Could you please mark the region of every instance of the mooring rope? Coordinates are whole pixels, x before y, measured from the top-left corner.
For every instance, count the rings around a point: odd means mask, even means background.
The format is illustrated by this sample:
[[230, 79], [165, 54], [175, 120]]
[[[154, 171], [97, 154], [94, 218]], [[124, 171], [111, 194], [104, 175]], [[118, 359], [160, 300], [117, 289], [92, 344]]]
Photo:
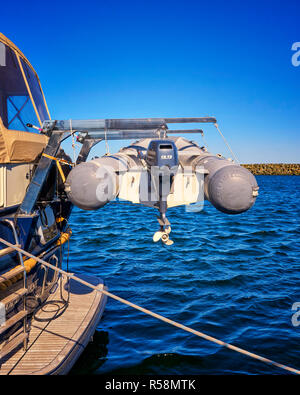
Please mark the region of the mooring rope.
[[161, 315], [153, 312], [147, 309], [137, 305], [129, 301], [111, 293], [105, 289], [101, 289], [85, 281], [71, 273], [66, 272], [62, 269], [56, 267], [51, 264], [12, 244], [1, 238], [0, 237], [0, 242], [8, 246], [13, 248], [17, 251], [58, 272], [65, 276], [109, 297], [129, 306], [155, 318], [193, 334], [211, 342], [213, 342], [219, 345], [263, 362], [296, 374], [300, 374], [300, 370], [287, 366], [243, 349], [208, 335], [202, 332], [193, 329]]

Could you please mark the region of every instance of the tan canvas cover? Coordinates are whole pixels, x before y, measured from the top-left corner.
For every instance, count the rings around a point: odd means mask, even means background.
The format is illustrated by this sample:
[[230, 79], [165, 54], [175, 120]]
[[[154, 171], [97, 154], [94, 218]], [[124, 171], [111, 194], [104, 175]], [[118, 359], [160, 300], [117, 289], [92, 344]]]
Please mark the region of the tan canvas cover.
[[[44, 149], [48, 141], [48, 137], [42, 134], [16, 130], [8, 129], [5, 127], [0, 116], [0, 163], [13, 163], [28, 162], [26, 163], [34, 162], [37, 157]], [[3, 43], [9, 47], [32, 69], [40, 87], [42, 97], [50, 119], [50, 115], [47, 106], [37, 74], [28, 60], [20, 50], [6, 37], [0, 32], [0, 42]], [[26, 84], [28, 92], [31, 98], [32, 104], [35, 105], [27, 80], [23, 71], [23, 77]]]
[[36, 158], [44, 149], [48, 141], [48, 137], [44, 135], [35, 133], [21, 131], [9, 130], [5, 128], [0, 119], [0, 163], [8, 163], [33, 162]]

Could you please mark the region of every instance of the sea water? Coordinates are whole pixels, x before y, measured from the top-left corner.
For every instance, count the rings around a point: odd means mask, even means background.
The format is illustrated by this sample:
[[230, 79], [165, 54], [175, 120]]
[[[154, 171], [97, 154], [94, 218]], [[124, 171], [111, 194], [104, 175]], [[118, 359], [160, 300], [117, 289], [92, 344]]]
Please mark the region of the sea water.
[[[257, 176], [260, 189], [256, 203], [248, 212], [238, 215], [227, 215], [216, 210], [208, 201], [201, 210], [187, 210], [183, 207], [169, 209], [167, 214], [172, 226], [171, 238], [175, 243], [171, 246], [152, 242], [152, 236], [159, 227], [156, 210], [122, 202], [109, 204], [96, 212], [74, 209], [69, 222], [73, 232], [70, 244], [69, 270], [76, 273], [84, 273], [102, 278], [111, 292], [136, 304], [197, 330], [262, 356], [296, 368], [300, 368], [300, 322], [295, 315], [295, 303], [300, 302], [300, 264], [299, 260], [300, 214], [300, 176]], [[93, 338], [69, 374], [281, 374], [286, 372], [217, 345], [164, 323], [109, 298], [106, 309]]]

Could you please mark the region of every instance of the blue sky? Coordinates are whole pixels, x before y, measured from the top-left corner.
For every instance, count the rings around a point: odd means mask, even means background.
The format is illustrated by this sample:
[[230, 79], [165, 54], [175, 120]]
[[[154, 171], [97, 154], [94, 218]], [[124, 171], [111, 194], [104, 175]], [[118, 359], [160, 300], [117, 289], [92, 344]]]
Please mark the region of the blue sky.
[[[216, 115], [221, 130], [230, 143], [241, 163], [262, 162], [300, 162], [300, 68], [292, 65], [292, 44], [300, 41], [300, 1], [279, 1], [150, 1], [64, 1], [38, 2], [27, 0], [1, 4], [1, 32], [13, 41], [25, 54], [38, 72], [46, 97], [52, 118], [61, 119], [199, 116]], [[221, 138], [213, 126], [204, 126], [205, 138], [211, 151], [230, 156]], [[110, 151], [117, 150], [125, 142], [111, 142]], [[104, 144], [95, 147], [93, 154], [99, 155], [104, 152]], [[201, 138], [193, 135], [192, 139], [201, 142]]]

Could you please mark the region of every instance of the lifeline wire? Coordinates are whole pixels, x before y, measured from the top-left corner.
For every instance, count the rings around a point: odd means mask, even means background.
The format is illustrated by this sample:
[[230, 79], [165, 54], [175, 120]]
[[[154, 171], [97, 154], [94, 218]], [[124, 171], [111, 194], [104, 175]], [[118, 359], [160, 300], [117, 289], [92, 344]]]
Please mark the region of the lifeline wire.
[[68, 273], [63, 270], [58, 268], [47, 262], [12, 244], [1, 238], [0, 237], [0, 242], [31, 258], [44, 265], [92, 289], [131, 307], [160, 320], [188, 332], [212, 342], [250, 357], [285, 370], [296, 374], [300, 375], [300, 370], [281, 364], [243, 349], [230, 344], [201, 332], [188, 327], [175, 321], [169, 319], [161, 315], [155, 313], [149, 310], [139, 306], [111, 293], [104, 289], [99, 289], [98, 287], [91, 284], [75, 276], [74, 274]]

